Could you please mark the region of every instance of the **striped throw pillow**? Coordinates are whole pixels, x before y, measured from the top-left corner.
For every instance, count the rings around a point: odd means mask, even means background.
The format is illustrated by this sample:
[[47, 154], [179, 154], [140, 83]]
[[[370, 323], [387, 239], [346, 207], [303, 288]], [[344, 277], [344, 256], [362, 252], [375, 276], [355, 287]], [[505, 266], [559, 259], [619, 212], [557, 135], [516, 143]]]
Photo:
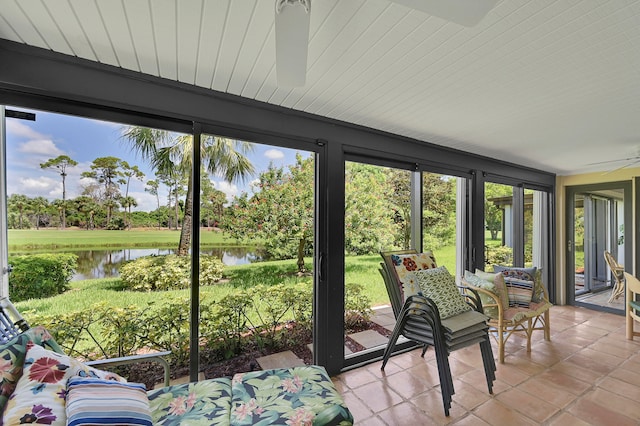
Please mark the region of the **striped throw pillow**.
[[149, 407], [149, 402], [144, 384], [127, 382], [127, 383], [88, 377], [73, 377], [68, 380], [66, 406], [67, 426], [110, 425], [136, 425], [152, 426], [151, 415]]
[[534, 290], [536, 267], [530, 268], [502, 267], [504, 266], [494, 265], [494, 272], [499, 272], [503, 275], [507, 291], [510, 307], [518, 307], [529, 308], [533, 296]]

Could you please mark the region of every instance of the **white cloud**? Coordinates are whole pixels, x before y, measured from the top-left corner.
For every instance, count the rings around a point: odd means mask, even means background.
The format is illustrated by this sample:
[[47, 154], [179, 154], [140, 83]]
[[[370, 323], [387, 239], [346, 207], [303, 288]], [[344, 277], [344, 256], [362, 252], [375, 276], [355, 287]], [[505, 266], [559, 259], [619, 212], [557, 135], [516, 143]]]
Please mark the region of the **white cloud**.
[[134, 192], [130, 191], [129, 196], [133, 197], [136, 201], [138, 205], [136, 207], [132, 207], [132, 211], [142, 211], [149, 212], [157, 209], [157, 201], [155, 196], [145, 192]]
[[18, 151], [27, 154], [41, 155], [45, 156], [56, 157], [63, 154], [63, 151], [57, 148], [53, 141], [46, 139], [36, 139], [20, 144]]
[[271, 160], [274, 160], [283, 159], [285, 156], [283, 151], [276, 149], [267, 149], [269, 150], [265, 151], [264, 156]]
[[50, 200], [61, 197], [61, 182], [46, 176], [35, 177], [21, 175], [23, 176], [13, 176], [7, 183], [7, 192], [9, 195], [14, 194], [23, 194], [31, 198], [41, 196]]
[[224, 181], [212, 181], [214, 188], [223, 192], [226, 194], [227, 202], [229, 202], [240, 192], [238, 187], [234, 184]]
[[260, 183], [260, 179], [255, 179], [249, 182], [249, 186], [251, 189], [251, 190], [255, 192], [255, 189], [258, 188], [258, 187]]
[[14, 136], [31, 139], [47, 139], [47, 137], [36, 131], [24, 123], [17, 120], [6, 120], [6, 125], [7, 133]]

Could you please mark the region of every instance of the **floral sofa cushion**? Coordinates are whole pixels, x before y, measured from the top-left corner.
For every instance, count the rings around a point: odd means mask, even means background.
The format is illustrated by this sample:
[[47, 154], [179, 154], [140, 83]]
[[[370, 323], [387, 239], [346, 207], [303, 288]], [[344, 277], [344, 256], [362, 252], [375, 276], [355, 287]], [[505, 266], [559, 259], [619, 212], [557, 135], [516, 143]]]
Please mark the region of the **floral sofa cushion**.
[[196, 424], [229, 425], [229, 421], [231, 406], [231, 380], [226, 378], [218, 378], [166, 387], [148, 392], [153, 425], [176, 426], [183, 424]]
[[[279, 369], [236, 374], [233, 379], [221, 378], [170, 386], [146, 392], [153, 425], [237, 425], [260, 424], [305, 425], [353, 425], [353, 418], [323, 366], [304, 366], [287, 369]], [[33, 342], [46, 343], [51, 337], [44, 328], [24, 333], [26, 340], [18, 339], [12, 353], [4, 362], [23, 356], [25, 362], [20, 374], [12, 378], [17, 384], [7, 403], [0, 425], [16, 425], [30, 423], [53, 425], [67, 425], [67, 413], [65, 399], [72, 390], [68, 385], [79, 377], [115, 380], [126, 384], [126, 380], [116, 374], [89, 367], [74, 359], [62, 354], [48, 350]], [[122, 403], [114, 408], [123, 409]], [[86, 379], [79, 379], [82, 384]]]
[[294, 368], [257, 371], [233, 375], [232, 387], [231, 425], [270, 424], [295, 425], [353, 425], [353, 418], [323, 367], [315, 366], [303, 366]]

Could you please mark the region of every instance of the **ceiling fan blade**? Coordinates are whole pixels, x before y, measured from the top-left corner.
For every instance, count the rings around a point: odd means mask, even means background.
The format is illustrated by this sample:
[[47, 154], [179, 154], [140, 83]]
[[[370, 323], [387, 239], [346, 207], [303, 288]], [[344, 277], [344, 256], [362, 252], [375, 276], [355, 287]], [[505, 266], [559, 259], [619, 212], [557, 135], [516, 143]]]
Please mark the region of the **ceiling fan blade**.
[[495, 5], [498, 0], [390, 0], [391, 2], [400, 4], [444, 19], [467, 27], [472, 27], [479, 23]]
[[306, 78], [310, 15], [310, 0], [276, 0], [275, 26], [276, 46], [276, 74], [278, 86], [289, 87], [299, 87], [304, 86]]
[[605, 175], [611, 174], [626, 168], [629, 168], [639, 163], [640, 163], [640, 159], [635, 159], [635, 161], [633, 161], [620, 167], [610, 170], [602, 174]]
[[622, 158], [618, 159], [601, 161], [599, 162], [595, 162], [587, 164], [587, 165], [591, 166], [592, 165], [597, 165], [611, 163], [621, 162], [626, 161], [630, 161], [640, 159], [640, 156], [636, 156], [634, 157]]

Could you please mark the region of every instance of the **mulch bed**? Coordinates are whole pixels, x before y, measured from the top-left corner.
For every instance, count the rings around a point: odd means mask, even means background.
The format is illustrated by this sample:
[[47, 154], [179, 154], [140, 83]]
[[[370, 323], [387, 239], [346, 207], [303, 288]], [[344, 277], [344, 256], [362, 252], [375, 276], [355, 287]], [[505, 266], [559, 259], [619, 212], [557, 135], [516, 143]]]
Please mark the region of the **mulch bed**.
[[[307, 346], [312, 340], [309, 332], [307, 336], [296, 336], [295, 342], [303, 342], [293, 345], [289, 344], [286, 348], [259, 348], [250, 346], [245, 348], [242, 354], [224, 361], [210, 361], [211, 355], [205, 349], [201, 353], [200, 368], [206, 378], [230, 377], [237, 373], [260, 370], [257, 359], [261, 357], [286, 350], [290, 350], [308, 365], [313, 364], [313, 355]], [[163, 379], [163, 370], [158, 364], [150, 363], [140, 363], [130, 367], [120, 367], [117, 372], [127, 377], [129, 381], [144, 383], [148, 389], [152, 389], [156, 383], [161, 383]], [[349, 330], [349, 334], [370, 329], [374, 330], [383, 335], [388, 337], [392, 332], [376, 323], [368, 321], [360, 325], [357, 329]], [[366, 349], [349, 337], [345, 335], [345, 346], [355, 353]], [[171, 374], [172, 379], [189, 375], [188, 366], [177, 369], [172, 369]]]

